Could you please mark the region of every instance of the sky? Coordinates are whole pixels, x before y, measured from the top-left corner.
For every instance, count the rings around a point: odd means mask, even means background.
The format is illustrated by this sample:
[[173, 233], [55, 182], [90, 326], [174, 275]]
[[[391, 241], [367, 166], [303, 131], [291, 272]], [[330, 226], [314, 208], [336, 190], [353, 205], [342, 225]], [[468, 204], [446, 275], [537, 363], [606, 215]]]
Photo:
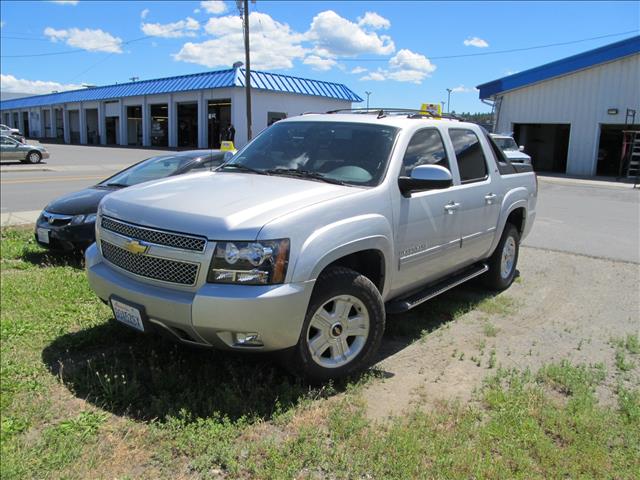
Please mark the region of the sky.
[[[490, 109], [478, 99], [477, 85], [639, 34], [640, 28], [640, 2], [523, 2], [275, 1], [259, 0], [250, 4], [251, 60], [252, 68], [303, 77], [343, 83], [363, 98], [370, 92], [370, 106], [417, 108], [424, 102], [447, 102], [447, 88], [452, 89], [450, 110], [460, 112], [484, 112]], [[126, 82], [131, 78], [148, 79], [229, 68], [237, 61], [245, 61], [242, 28], [235, 1], [23, 1], [1, 0], [0, 5], [0, 84], [3, 91], [38, 93], [77, 88], [84, 84], [103, 85]], [[573, 43], [506, 53], [498, 52], [569, 42]]]

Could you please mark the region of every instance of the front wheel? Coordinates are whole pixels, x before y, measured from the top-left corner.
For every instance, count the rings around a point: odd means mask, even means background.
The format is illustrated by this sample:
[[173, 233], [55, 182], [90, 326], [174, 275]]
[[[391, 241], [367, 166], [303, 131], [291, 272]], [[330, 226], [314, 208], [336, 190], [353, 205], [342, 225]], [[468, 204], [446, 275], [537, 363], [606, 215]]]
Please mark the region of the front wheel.
[[32, 151], [28, 154], [26, 159], [28, 163], [35, 164], [39, 163], [42, 159], [42, 155], [37, 151]]
[[484, 282], [487, 287], [493, 290], [499, 291], [504, 290], [511, 285], [516, 275], [517, 269], [516, 269], [519, 252], [520, 236], [516, 227], [510, 223], [506, 223], [502, 236], [495, 251], [488, 261], [489, 270], [485, 275]]
[[351, 269], [340, 267], [330, 267], [317, 280], [308, 308], [299, 341], [293, 352], [294, 361], [289, 364], [300, 374], [312, 380], [321, 381], [335, 379], [357, 373], [368, 367], [380, 345], [385, 327], [385, 313], [382, 298], [375, 285], [366, 277]]

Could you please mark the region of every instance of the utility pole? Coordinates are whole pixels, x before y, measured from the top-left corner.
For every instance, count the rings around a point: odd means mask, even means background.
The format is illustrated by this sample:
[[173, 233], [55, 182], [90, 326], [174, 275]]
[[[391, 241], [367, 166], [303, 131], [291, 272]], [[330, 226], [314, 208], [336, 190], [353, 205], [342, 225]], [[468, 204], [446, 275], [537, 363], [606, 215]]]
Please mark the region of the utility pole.
[[250, 65], [250, 50], [249, 27], [249, 13], [248, 0], [237, 0], [237, 4], [239, 11], [241, 8], [241, 15], [243, 19], [244, 40], [245, 52], [245, 80], [246, 102], [247, 132], [247, 141], [252, 140], [252, 126], [251, 103], [251, 88]]
[[453, 90], [449, 88], [447, 88], [446, 91], [448, 92], [447, 109], [447, 113], [450, 113], [451, 111], [450, 104], [450, 100], [451, 94]]
[[446, 101], [442, 101], [440, 102], [441, 104], [441, 111], [444, 112]]
[[372, 93], [373, 92], [365, 91], [365, 93], [367, 96], [367, 102], [366, 106], [368, 112], [369, 109], [369, 98]]

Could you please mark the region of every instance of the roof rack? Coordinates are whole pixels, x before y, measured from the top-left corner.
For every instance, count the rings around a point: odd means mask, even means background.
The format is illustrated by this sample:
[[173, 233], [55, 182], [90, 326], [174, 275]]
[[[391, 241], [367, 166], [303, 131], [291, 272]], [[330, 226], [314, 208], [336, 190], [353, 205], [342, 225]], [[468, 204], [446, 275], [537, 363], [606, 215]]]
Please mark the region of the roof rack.
[[441, 119], [441, 118], [460, 121], [465, 121], [464, 118], [448, 113], [443, 113], [439, 115], [423, 110], [400, 108], [354, 108], [350, 109], [340, 109], [327, 111], [326, 114], [345, 113], [372, 114], [377, 114], [377, 118], [383, 118], [390, 114], [401, 115], [406, 114], [408, 118], [430, 118]]

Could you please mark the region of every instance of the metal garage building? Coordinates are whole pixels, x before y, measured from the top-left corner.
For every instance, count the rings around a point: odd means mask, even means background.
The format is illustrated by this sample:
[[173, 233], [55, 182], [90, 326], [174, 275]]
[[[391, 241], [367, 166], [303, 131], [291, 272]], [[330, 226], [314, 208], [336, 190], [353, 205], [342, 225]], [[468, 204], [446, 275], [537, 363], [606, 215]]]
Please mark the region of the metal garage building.
[[495, 132], [512, 132], [518, 144], [525, 146], [525, 151], [531, 155], [536, 170], [566, 173], [576, 175], [619, 175], [623, 150], [623, 130], [640, 130], [640, 35], [496, 80], [478, 86], [480, 99], [493, 101]]
[[[236, 146], [243, 146], [246, 142], [246, 102], [244, 86], [245, 71], [241, 67], [226, 70], [89, 88], [4, 101], [0, 103], [1, 123], [20, 129], [27, 137], [57, 139], [66, 143], [191, 148], [217, 148], [227, 125], [234, 124]], [[362, 102], [361, 98], [344, 85], [265, 72], [251, 71], [253, 132], [258, 132], [279, 119], [309, 111], [326, 111], [331, 109], [350, 108], [353, 102]]]

